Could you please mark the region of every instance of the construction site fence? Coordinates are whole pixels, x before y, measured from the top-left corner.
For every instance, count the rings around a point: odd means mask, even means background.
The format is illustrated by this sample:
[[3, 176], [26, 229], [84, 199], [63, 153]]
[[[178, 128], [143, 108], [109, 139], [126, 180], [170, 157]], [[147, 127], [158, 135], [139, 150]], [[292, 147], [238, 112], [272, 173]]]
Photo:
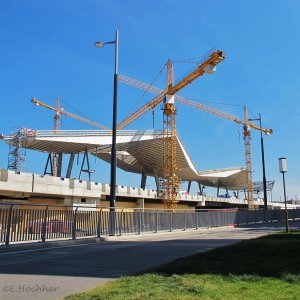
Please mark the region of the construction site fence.
[[[285, 220], [285, 211], [281, 209], [272, 210], [248, 209], [183, 210], [169, 211], [148, 209], [129, 209], [91, 208], [76, 206], [53, 206], [6, 204], [0, 204], [0, 245], [8, 245], [11, 243], [32, 241], [39, 241], [43, 242], [58, 239], [74, 239], [82, 237], [92, 237], [111, 236], [131, 234], [154, 233], [166, 231], [185, 230], [227, 226], [237, 226], [268, 222], [279, 222]], [[288, 216], [289, 220], [293, 220], [300, 219], [300, 209], [288, 209]]]

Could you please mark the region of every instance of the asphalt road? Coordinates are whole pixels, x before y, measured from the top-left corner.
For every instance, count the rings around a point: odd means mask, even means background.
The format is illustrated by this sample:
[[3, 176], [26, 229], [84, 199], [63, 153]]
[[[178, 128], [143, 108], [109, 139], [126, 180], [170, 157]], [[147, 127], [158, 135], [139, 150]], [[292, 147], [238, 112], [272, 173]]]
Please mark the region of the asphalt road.
[[[284, 224], [273, 223], [237, 228], [228, 227], [224, 228], [201, 229], [189, 231], [116, 237], [111, 237], [104, 239], [84, 239], [73, 241], [65, 241], [5, 246], [0, 246], [0, 299], [6, 299], [10, 300], [19, 299], [39, 300], [44, 299], [61, 299], [67, 295], [79, 292], [125, 275], [131, 275], [163, 264], [179, 258], [218, 247], [261, 236], [284, 229]], [[300, 222], [294, 222], [293, 226], [300, 229]]]

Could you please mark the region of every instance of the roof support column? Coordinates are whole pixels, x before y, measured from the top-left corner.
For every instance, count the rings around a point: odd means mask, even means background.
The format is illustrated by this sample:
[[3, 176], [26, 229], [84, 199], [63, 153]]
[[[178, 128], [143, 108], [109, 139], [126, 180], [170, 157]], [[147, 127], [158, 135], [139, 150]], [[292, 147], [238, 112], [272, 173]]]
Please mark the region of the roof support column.
[[146, 184], [147, 176], [145, 172], [142, 172], [141, 176], [142, 174], [141, 181], [141, 188], [144, 189], [146, 188]]
[[157, 192], [157, 196], [159, 196], [159, 195], [160, 189], [159, 191], [160, 187], [159, 178], [156, 174], [155, 176], [155, 180]]
[[61, 153], [58, 154], [57, 168], [57, 172], [56, 176], [59, 177], [61, 177], [62, 171], [62, 164], [63, 154]]
[[203, 187], [199, 181], [198, 182], [198, 183], [200, 195], [203, 195], [203, 193], [204, 185]]
[[[95, 170], [91, 170], [90, 167], [89, 158], [87, 149], [86, 148], [84, 154], [81, 167], [79, 177], [80, 180], [81, 178], [81, 173], [84, 172], [88, 173], [89, 181], [91, 181], [91, 173], [95, 172], [93, 171]], [[83, 169], [85, 163], [85, 159], [87, 162], [87, 169]]]
[[71, 155], [70, 153], [70, 156], [67, 170], [66, 177], [66, 178], [70, 178], [71, 176], [72, 169], [74, 161], [75, 155], [73, 152]]
[[[51, 152], [49, 152], [46, 164], [44, 171], [44, 175], [48, 174], [53, 176], [52, 160], [52, 156]], [[50, 173], [48, 172], [48, 168], [50, 165]]]

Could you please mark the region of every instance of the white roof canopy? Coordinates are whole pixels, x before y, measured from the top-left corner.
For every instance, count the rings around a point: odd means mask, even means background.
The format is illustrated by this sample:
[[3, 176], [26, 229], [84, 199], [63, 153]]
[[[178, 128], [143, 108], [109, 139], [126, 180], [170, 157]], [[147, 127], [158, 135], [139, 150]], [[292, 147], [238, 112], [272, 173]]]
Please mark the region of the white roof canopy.
[[[81, 153], [86, 150], [90, 153], [107, 162], [111, 162], [111, 131], [107, 130], [99, 130], [87, 131], [81, 130], [55, 131], [44, 131], [24, 129], [23, 133], [20, 138], [24, 141], [24, 147], [30, 149], [44, 152], [67, 153]], [[126, 171], [140, 174], [143, 173], [150, 176], [162, 176], [163, 157], [162, 156], [163, 150], [162, 131], [148, 130], [121, 130], [117, 132], [117, 166]], [[206, 186], [217, 187], [224, 187], [230, 189], [244, 189], [247, 181], [247, 173], [245, 168], [241, 167], [215, 170], [197, 171], [188, 154], [177, 136], [177, 162], [179, 173], [179, 177], [181, 181], [196, 181]], [[15, 135], [2, 135], [2, 137], [7, 143], [12, 144], [14, 140]]]

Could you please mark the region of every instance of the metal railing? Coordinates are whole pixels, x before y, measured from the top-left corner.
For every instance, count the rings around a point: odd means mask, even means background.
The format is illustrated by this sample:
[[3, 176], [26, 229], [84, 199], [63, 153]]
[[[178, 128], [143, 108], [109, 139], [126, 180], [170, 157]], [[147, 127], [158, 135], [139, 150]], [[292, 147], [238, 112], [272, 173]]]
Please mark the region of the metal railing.
[[[94, 208], [93, 210], [86, 207], [78, 206], [42, 205], [6, 204], [2, 203], [0, 206], [0, 244], [7, 245], [12, 242], [39, 241], [45, 242], [46, 240], [61, 239], [75, 239], [79, 237], [98, 237], [111, 235], [138, 234], [149, 232], [155, 233], [163, 231], [184, 230], [213, 227], [230, 226], [235, 226], [267, 222], [275, 222], [284, 220], [285, 217], [284, 210], [253, 210], [241, 209], [191, 210], [179, 210], [171, 212], [161, 210], [147, 209], [116, 209], [116, 211], [110, 212], [109, 208]], [[289, 219], [300, 219], [300, 209], [288, 209]]]

